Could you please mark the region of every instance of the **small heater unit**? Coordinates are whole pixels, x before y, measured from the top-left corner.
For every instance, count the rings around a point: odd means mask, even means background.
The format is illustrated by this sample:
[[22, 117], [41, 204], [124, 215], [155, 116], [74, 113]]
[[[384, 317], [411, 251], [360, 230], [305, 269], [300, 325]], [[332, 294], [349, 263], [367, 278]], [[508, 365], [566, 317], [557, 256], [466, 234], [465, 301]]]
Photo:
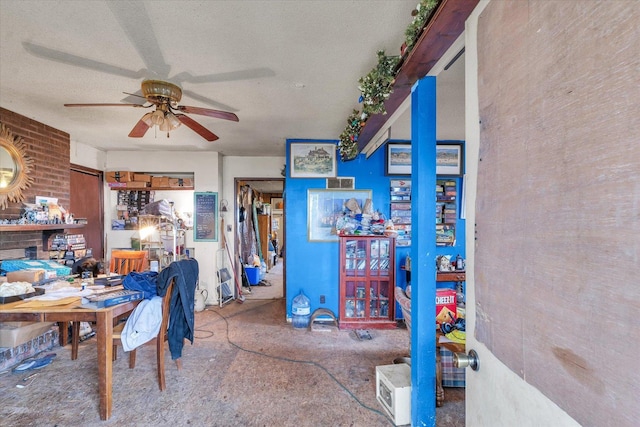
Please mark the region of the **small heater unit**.
[[376, 393], [377, 399], [393, 421], [396, 426], [411, 424], [411, 369], [409, 365], [405, 363], [379, 366], [376, 367]]

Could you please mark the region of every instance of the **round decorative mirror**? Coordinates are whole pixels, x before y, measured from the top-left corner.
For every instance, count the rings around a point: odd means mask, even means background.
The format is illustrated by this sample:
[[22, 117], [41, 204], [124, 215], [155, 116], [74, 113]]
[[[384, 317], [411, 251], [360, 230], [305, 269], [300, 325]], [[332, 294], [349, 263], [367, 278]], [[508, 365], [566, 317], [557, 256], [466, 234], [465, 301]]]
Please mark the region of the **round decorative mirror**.
[[22, 192], [31, 185], [33, 179], [30, 174], [33, 160], [26, 155], [25, 145], [21, 137], [14, 136], [8, 128], [4, 124], [0, 124], [0, 209], [5, 209], [9, 202], [19, 203], [23, 200], [24, 196]]

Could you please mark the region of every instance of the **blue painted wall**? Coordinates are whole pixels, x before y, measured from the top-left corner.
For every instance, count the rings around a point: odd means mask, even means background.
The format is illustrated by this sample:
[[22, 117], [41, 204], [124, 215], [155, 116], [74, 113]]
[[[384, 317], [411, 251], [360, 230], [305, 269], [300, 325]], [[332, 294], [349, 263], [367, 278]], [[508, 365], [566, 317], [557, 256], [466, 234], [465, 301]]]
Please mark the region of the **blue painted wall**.
[[[287, 141], [287, 172], [284, 197], [286, 216], [286, 275], [287, 317], [291, 316], [292, 299], [302, 291], [310, 300], [312, 312], [318, 308], [329, 308], [338, 317], [339, 303], [339, 242], [309, 242], [307, 236], [307, 189], [326, 189], [326, 179], [306, 178], [291, 178], [289, 168], [291, 163], [289, 145], [293, 142], [337, 143], [337, 140], [308, 140], [292, 139]], [[386, 147], [381, 147], [367, 159], [364, 155], [360, 155], [354, 160], [346, 162], [337, 161], [337, 175], [341, 177], [354, 177], [357, 190], [372, 190], [373, 207], [388, 218], [390, 211], [390, 180], [400, 178], [385, 175]], [[458, 253], [464, 257], [464, 220], [458, 220], [456, 246], [436, 248], [436, 254], [451, 254], [454, 258]], [[402, 267], [411, 247], [397, 247], [396, 252], [396, 284], [402, 287], [406, 287], [406, 275]], [[402, 318], [400, 310], [396, 306], [396, 318]], [[455, 178], [461, 193], [461, 178]], [[325, 303], [321, 305], [320, 300], [321, 295], [325, 295]], [[454, 287], [455, 283], [439, 285]], [[431, 216], [430, 225], [436, 221]], [[435, 187], [433, 193], [435, 198]]]

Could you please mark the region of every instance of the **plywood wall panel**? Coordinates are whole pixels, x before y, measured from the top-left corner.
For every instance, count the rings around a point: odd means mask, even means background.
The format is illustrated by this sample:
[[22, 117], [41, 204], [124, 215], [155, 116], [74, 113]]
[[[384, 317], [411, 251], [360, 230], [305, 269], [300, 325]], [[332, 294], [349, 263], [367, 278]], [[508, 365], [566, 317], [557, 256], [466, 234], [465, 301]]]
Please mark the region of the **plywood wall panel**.
[[640, 346], [640, 287], [637, 280], [640, 257], [640, 105], [640, 29], [640, 3], [631, 1], [610, 2], [533, 0], [517, 2], [492, 1], [480, 16], [478, 32], [479, 74], [478, 78], [481, 126], [477, 197], [475, 281], [478, 319], [475, 334], [503, 362], [584, 425], [632, 425], [640, 417], [638, 375], [626, 372], [621, 366], [632, 367]]

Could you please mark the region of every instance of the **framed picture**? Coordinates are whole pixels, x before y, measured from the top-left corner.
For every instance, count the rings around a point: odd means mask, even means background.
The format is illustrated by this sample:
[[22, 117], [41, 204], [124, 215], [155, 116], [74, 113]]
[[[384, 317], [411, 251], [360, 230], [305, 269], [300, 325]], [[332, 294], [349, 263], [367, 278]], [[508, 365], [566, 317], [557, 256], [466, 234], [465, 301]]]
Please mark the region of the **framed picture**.
[[412, 157], [411, 148], [411, 144], [399, 143], [387, 143], [386, 162], [386, 168], [385, 175], [411, 175], [411, 162], [412, 164], [411, 155]]
[[436, 175], [443, 176], [463, 176], [463, 147], [461, 143], [438, 143], [436, 146]]
[[283, 211], [284, 204], [283, 203], [283, 199], [281, 198], [271, 198], [271, 208], [274, 213], [282, 213]]
[[218, 242], [218, 192], [196, 192], [194, 195], [194, 209], [193, 232], [193, 241], [199, 241]]
[[312, 242], [336, 242], [339, 240], [336, 228], [336, 221], [348, 210], [344, 205], [351, 199], [355, 199], [360, 207], [363, 207], [367, 199], [371, 199], [372, 195], [372, 190], [319, 189], [308, 189], [308, 240]]
[[281, 198], [271, 198], [271, 205], [272, 209], [281, 210], [283, 209], [283, 199]]
[[290, 174], [291, 178], [328, 178], [335, 177], [337, 173], [336, 158], [336, 145], [333, 143], [303, 143], [290, 143], [290, 163], [291, 161]]

